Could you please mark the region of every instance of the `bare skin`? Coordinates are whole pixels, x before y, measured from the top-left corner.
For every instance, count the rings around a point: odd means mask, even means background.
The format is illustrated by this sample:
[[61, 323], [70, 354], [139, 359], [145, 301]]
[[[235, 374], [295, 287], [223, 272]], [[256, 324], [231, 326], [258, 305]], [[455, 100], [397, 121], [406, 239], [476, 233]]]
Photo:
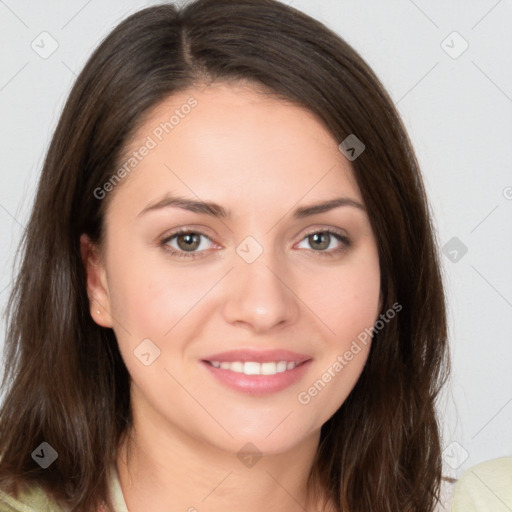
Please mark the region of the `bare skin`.
[[[365, 328], [373, 326], [380, 312], [380, 272], [376, 241], [350, 164], [338, 149], [338, 143], [322, 123], [307, 110], [262, 95], [248, 86], [216, 85], [203, 90], [193, 89], [172, 96], [154, 110], [130, 145], [136, 151], [150, 135], [157, 143], [115, 189], [106, 216], [106, 244], [97, 252], [85, 234], [81, 239], [82, 255], [86, 265], [92, 318], [101, 326], [113, 328], [130, 375], [134, 428], [130, 435], [131, 451], [127, 458], [127, 442], [122, 444], [116, 468], [129, 512], [302, 511], [320, 510], [320, 502], [306, 503], [306, 481], [319, 443], [320, 429], [345, 400], [359, 378], [370, 350], [370, 341], [337, 373], [331, 367]], [[312, 360], [300, 380], [277, 392], [257, 396], [229, 388], [214, 377], [201, 361], [211, 354], [241, 348], [260, 350], [285, 349], [308, 355]], [[140, 213], [168, 193], [190, 199], [216, 202], [232, 212], [232, 218], [219, 218], [170, 206]], [[192, 96], [198, 102], [161, 141], [154, 136], [154, 129]], [[359, 203], [362, 207], [346, 205], [301, 218], [293, 218], [294, 209], [341, 197]], [[150, 365], [143, 364], [133, 351], [146, 339], [161, 352]], [[200, 237], [194, 249], [188, 251], [184, 235], [168, 238], [181, 226]], [[262, 457], [249, 461], [236, 455], [250, 442]], [[315, 394], [307, 392], [320, 378], [326, 385]], [[195, 254], [196, 258], [171, 255], [166, 249]], [[333, 230], [348, 238], [349, 244], [326, 233]], [[249, 264], [244, 254], [258, 256]], [[311, 232], [325, 233], [315, 240]], [[331, 378], [321, 377], [331, 368]], [[310, 396], [307, 404], [297, 398]]]

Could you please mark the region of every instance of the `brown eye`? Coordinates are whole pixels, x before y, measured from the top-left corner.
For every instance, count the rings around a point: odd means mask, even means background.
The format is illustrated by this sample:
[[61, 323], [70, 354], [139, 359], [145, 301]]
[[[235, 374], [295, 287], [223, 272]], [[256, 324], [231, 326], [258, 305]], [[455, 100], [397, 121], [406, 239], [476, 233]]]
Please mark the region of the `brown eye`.
[[206, 252], [202, 246], [202, 239], [205, 239], [210, 242], [213, 243], [207, 235], [203, 233], [191, 231], [181, 230], [170, 235], [161, 240], [160, 245], [173, 256], [189, 258], [194, 258], [202, 256], [201, 253]]
[[311, 246], [319, 250], [324, 250], [328, 248], [330, 241], [330, 235], [325, 232], [319, 232], [308, 236], [308, 239]]
[[[315, 252], [322, 256], [333, 256], [347, 249], [350, 245], [350, 240], [344, 234], [329, 230], [319, 230], [308, 234], [304, 237], [301, 243], [306, 241], [309, 246], [311, 251]], [[338, 247], [332, 245], [336, 240], [338, 243]]]
[[184, 233], [186, 234], [181, 234], [176, 237], [177, 243], [180, 249], [187, 251], [192, 251], [196, 249], [200, 244], [200, 239], [201, 235], [194, 233]]

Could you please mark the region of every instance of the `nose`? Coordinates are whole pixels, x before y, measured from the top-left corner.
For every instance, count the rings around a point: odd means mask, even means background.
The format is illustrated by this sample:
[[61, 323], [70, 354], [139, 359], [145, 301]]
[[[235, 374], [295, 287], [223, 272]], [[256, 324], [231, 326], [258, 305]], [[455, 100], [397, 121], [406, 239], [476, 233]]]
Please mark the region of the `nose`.
[[226, 284], [226, 299], [224, 305], [224, 316], [226, 321], [234, 325], [246, 327], [256, 333], [261, 333], [293, 323], [299, 315], [299, 300], [294, 289], [293, 279], [290, 272], [285, 270], [285, 261], [278, 262], [272, 251], [266, 250], [252, 263], [248, 263], [241, 258], [235, 262], [235, 267], [229, 274], [229, 280]]

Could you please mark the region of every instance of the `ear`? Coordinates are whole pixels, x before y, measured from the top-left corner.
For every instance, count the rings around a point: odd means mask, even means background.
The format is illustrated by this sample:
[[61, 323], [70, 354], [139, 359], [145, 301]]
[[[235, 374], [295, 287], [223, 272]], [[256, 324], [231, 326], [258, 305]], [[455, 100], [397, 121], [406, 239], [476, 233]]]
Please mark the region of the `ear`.
[[111, 314], [111, 307], [105, 269], [99, 253], [96, 246], [90, 239], [88, 235], [82, 234], [80, 238], [80, 248], [82, 261], [85, 267], [86, 275], [87, 292], [89, 299], [91, 316], [96, 323], [101, 326], [110, 328], [113, 326]]

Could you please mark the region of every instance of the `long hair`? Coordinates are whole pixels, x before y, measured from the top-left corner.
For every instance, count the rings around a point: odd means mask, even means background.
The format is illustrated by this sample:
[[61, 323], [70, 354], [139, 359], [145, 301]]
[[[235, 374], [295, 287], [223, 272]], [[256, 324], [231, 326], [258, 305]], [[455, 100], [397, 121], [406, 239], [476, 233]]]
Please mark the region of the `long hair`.
[[[368, 359], [356, 386], [335, 414], [322, 427], [319, 445], [309, 477], [311, 486], [318, 482], [340, 511], [432, 512], [439, 494], [442, 469], [440, 430], [435, 408], [437, 397], [449, 374], [445, 301], [436, 237], [418, 164], [405, 129], [389, 96], [369, 66], [342, 38], [320, 22], [276, 0], [198, 0], [181, 7], [161, 5], [143, 9], [121, 22], [96, 49], [77, 79], [65, 105], [45, 159], [31, 216], [20, 246], [22, 262], [8, 301], [3, 383], [4, 401], [0, 414], [0, 488], [12, 494], [34, 483], [73, 511], [91, 511], [104, 501], [111, 508], [108, 493], [108, 470], [116, 460], [120, 441], [132, 424], [129, 390], [130, 377], [120, 354], [113, 331], [99, 326], [90, 318], [85, 271], [80, 254], [79, 237], [86, 232], [95, 243], [102, 239], [105, 208], [112, 195], [100, 201], [94, 191], [114, 176], [128, 141], [154, 107], [175, 93], [200, 84], [246, 82], [315, 113], [340, 143], [353, 134], [365, 144], [365, 150], [351, 164], [377, 240], [381, 275], [382, 312], [399, 303], [403, 308], [393, 321], [374, 334]], [[58, 451], [58, 458], [45, 470], [35, 463], [31, 454], [44, 441]]]

